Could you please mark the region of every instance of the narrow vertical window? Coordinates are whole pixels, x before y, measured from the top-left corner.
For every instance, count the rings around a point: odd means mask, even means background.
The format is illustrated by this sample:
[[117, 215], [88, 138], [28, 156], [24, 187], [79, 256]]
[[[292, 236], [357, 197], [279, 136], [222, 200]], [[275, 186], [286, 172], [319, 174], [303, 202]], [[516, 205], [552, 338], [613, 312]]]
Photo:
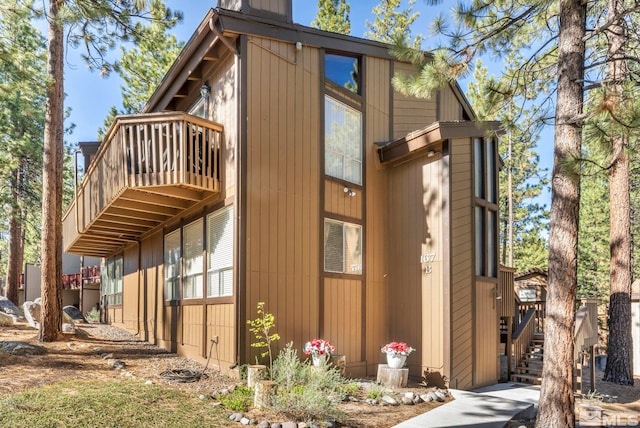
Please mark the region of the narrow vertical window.
[[362, 116], [361, 112], [346, 105], [329, 96], [325, 96], [325, 173], [330, 176], [357, 184], [362, 184]]
[[203, 222], [204, 220], [200, 219], [185, 226], [183, 232], [183, 245], [184, 249], [183, 262], [182, 295], [183, 299], [201, 298], [203, 294]]
[[475, 196], [478, 198], [484, 198], [485, 196], [484, 185], [485, 187], [485, 167], [484, 156], [483, 139], [479, 138], [475, 138], [473, 147], [474, 159], [474, 164], [473, 168], [474, 172], [474, 180]]
[[485, 139], [476, 137], [473, 141], [473, 169], [475, 202], [474, 215], [475, 241], [475, 271], [477, 276], [497, 278], [498, 274], [498, 188], [497, 148], [496, 140], [491, 138]]
[[164, 244], [164, 299], [168, 301], [175, 300], [179, 300], [180, 266], [180, 240], [181, 238], [180, 229], [165, 235]]
[[485, 230], [484, 226], [485, 222], [485, 212], [483, 207], [477, 206], [475, 208], [475, 257], [476, 275], [481, 276], [485, 276], [485, 263], [484, 259], [485, 253]]
[[233, 251], [234, 246], [233, 235], [234, 229], [233, 206], [229, 206], [207, 216], [207, 297], [220, 297], [233, 295], [233, 266], [234, 262]]

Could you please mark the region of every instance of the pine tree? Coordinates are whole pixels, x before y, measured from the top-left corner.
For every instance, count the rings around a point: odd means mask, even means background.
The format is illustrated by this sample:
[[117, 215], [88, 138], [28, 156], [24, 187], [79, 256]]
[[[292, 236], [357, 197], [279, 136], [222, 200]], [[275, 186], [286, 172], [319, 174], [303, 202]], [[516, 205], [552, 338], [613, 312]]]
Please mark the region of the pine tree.
[[135, 23], [139, 19], [149, 19], [148, 4], [143, 0], [122, 0], [115, 2], [104, 0], [50, 0], [46, 14], [48, 31], [47, 68], [46, 66], [47, 80], [44, 134], [42, 225], [42, 319], [39, 337], [40, 341], [56, 341], [61, 325], [61, 296], [60, 291], [62, 248], [62, 229], [64, 136], [64, 52], [66, 42], [73, 46], [83, 46], [85, 50], [83, 57], [91, 68], [99, 70], [103, 75], [108, 75], [113, 67], [108, 61], [106, 55], [117, 41], [128, 40], [135, 34]]
[[421, 35], [417, 35], [413, 40], [410, 40], [411, 34], [411, 26], [419, 16], [419, 12], [413, 12], [413, 6], [416, 0], [409, 0], [407, 8], [403, 10], [397, 10], [400, 6], [401, 0], [380, 0], [380, 3], [373, 8], [372, 13], [376, 16], [373, 22], [366, 21], [366, 26], [368, 30], [363, 37], [387, 43], [395, 43], [413, 47], [415, 49], [420, 49], [423, 39]]
[[312, 21], [311, 26], [325, 31], [349, 35], [351, 31], [350, 18], [349, 19], [350, 5], [346, 0], [318, 0], [318, 12], [316, 18]]

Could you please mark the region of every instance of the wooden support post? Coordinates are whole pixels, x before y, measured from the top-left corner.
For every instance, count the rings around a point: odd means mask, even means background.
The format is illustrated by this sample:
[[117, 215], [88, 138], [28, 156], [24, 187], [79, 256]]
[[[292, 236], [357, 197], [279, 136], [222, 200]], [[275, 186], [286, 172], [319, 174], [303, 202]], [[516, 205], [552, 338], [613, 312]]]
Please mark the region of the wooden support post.
[[247, 370], [247, 384], [248, 388], [253, 389], [258, 381], [262, 380], [266, 378], [266, 365], [249, 365]]
[[513, 325], [513, 317], [507, 317], [507, 339], [505, 347], [505, 353], [507, 360], [507, 381], [510, 381], [513, 368], [512, 365], [512, 354], [513, 350], [512, 347], [512, 337], [513, 333], [512, 329]]
[[256, 382], [255, 386], [254, 401], [254, 407], [260, 409], [269, 407], [271, 404], [271, 397], [276, 394], [277, 386], [277, 382], [265, 380], [261, 380]]
[[590, 393], [592, 393], [596, 391], [595, 379], [595, 353], [598, 345], [594, 345], [590, 348], [589, 357], [590, 379]]
[[377, 377], [377, 381], [389, 387], [405, 387], [407, 386], [409, 370], [408, 368], [403, 368], [397, 369], [391, 368], [386, 364], [379, 364], [378, 367]]

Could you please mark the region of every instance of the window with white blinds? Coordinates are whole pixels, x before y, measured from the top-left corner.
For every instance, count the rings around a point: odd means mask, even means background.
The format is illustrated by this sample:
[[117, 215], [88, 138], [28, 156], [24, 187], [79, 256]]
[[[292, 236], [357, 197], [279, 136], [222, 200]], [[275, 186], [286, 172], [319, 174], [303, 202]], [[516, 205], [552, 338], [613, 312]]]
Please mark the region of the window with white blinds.
[[101, 271], [101, 293], [104, 299], [105, 303], [112, 305], [117, 305], [122, 304], [123, 267], [123, 256], [118, 257], [106, 260]]
[[362, 274], [362, 226], [330, 219], [325, 219], [324, 226], [324, 270], [327, 272], [351, 274], [358, 275]]
[[199, 219], [183, 227], [183, 252], [184, 250], [183, 260], [182, 297], [185, 299], [202, 298], [203, 292], [203, 251], [204, 247], [203, 238], [203, 219]]
[[233, 265], [234, 261], [233, 252], [233, 233], [234, 229], [233, 206], [228, 206], [207, 216], [207, 276], [207, 297], [215, 297], [232, 296], [233, 292]]
[[173, 300], [179, 300], [180, 266], [180, 241], [181, 237], [180, 233], [180, 229], [179, 229], [165, 235], [164, 244], [164, 299], [168, 301]]

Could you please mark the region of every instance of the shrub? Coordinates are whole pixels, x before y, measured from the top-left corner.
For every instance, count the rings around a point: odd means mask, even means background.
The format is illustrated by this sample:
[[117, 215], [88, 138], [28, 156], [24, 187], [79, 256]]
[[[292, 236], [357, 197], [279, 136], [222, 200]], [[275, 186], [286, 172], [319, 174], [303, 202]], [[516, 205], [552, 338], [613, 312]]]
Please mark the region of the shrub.
[[253, 392], [247, 387], [242, 386], [240, 387], [236, 387], [231, 393], [218, 397], [219, 400], [227, 409], [239, 412], [244, 412], [252, 405], [253, 401]]
[[100, 312], [96, 308], [92, 308], [91, 310], [86, 313], [85, 317], [88, 322], [99, 322], [100, 320]]
[[339, 421], [344, 418], [344, 414], [338, 407], [345, 396], [345, 380], [337, 369], [329, 365], [325, 365], [318, 368], [310, 366], [309, 362], [298, 360], [297, 352], [290, 342], [280, 353], [273, 364], [273, 379], [278, 385], [278, 391], [272, 402], [272, 409], [295, 419], [310, 421]]

